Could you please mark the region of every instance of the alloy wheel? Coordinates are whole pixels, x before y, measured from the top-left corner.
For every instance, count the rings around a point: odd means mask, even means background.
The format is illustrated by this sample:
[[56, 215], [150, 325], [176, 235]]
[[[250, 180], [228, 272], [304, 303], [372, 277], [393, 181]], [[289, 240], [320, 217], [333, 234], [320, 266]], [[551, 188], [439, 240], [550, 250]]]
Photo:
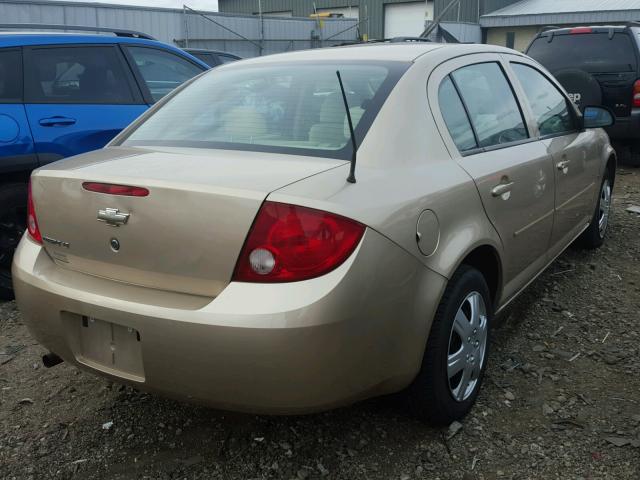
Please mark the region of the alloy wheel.
[[602, 185], [602, 188], [600, 193], [599, 210], [598, 224], [600, 237], [604, 238], [607, 228], [610, 214], [611, 202], [611, 187], [608, 179], [605, 179]]
[[488, 326], [487, 311], [484, 299], [480, 293], [473, 291], [464, 300], [457, 311], [450, 334], [447, 363], [447, 374], [450, 392], [454, 399], [459, 402], [467, 400], [473, 393], [476, 388], [485, 360], [488, 338]]

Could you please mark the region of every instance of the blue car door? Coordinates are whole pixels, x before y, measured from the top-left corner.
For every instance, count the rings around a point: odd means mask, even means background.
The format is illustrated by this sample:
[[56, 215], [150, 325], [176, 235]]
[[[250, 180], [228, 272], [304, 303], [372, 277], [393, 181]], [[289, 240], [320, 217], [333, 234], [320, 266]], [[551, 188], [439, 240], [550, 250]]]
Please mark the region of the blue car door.
[[0, 53], [0, 173], [20, 172], [33, 169], [38, 166], [32, 138], [23, 103], [23, 87], [22, 50], [18, 48], [1, 48]]
[[119, 47], [111, 44], [89, 45], [77, 45], [34, 46], [24, 49], [25, 81], [25, 107], [39, 161], [41, 165], [69, 156], [101, 148], [123, 129], [148, 108]]

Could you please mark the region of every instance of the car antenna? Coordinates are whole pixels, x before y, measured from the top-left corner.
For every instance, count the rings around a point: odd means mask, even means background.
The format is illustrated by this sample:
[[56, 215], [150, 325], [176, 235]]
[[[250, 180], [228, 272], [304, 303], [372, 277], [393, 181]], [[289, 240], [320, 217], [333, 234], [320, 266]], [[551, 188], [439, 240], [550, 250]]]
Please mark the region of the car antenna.
[[350, 134], [352, 145], [352, 155], [350, 165], [350, 171], [347, 180], [350, 183], [356, 183], [355, 172], [356, 160], [357, 146], [355, 134], [351, 115], [345, 91], [340, 72], [338, 69], [336, 73], [339, 83], [347, 117]]

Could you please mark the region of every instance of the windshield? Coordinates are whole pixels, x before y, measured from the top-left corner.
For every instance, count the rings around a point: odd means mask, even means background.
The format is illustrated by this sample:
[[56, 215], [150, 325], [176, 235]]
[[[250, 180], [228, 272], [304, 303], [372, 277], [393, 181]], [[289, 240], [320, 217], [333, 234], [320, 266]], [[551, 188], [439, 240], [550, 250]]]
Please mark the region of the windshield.
[[555, 35], [550, 43], [548, 36], [537, 38], [528, 49], [527, 54], [538, 61], [552, 73], [562, 69], [571, 68], [579, 68], [591, 73], [623, 72], [636, 70], [637, 61], [634, 47], [632, 43], [632, 37], [624, 33], [616, 33], [610, 38], [608, 33], [592, 33], [594, 34]]
[[217, 69], [201, 77], [174, 96], [150, 117], [129, 134], [123, 145], [134, 145], [215, 148], [286, 153], [348, 159], [351, 154], [350, 138], [345, 108], [336, 74], [339, 69], [344, 83], [349, 107], [358, 141], [363, 138], [389, 93], [408, 65], [404, 63], [351, 62], [346, 64], [316, 63], [312, 64], [251, 65]]

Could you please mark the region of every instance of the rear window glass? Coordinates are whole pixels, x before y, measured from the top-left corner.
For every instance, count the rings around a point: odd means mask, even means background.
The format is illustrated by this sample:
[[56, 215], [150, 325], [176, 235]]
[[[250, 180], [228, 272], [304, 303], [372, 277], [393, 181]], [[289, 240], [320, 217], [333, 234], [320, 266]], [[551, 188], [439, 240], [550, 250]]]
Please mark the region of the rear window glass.
[[579, 68], [591, 73], [636, 71], [637, 67], [637, 61], [631, 37], [625, 33], [615, 33], [610, 40], [608, 33], [595, 33], [591, 34], [572, 34], [555, 35], [550, 43], [548, 37], [541, 37], [535, 40], [530, 47], [527, 54], [538, 61], [552, 72], [568, 68]]
[[287, 153], [349, 159], [351, 152], [350, 138], [345, 107], [336, 74], [337, 69], [341, 72], [350, 112], [358, 140], [362, 139], [392, 88], [409, 64], [402, 63], [361, 63], [337, 64], [317, 62], [313, 64], [247, 66], [216, 70], [202, 77], [177, 94], [128, 136], [125, 145], [152, 145], [214, 148]]
[[13, 103], [22, 101], [22, 56], [20, 50], [0, 50], [0, 103], [4, 102]]

